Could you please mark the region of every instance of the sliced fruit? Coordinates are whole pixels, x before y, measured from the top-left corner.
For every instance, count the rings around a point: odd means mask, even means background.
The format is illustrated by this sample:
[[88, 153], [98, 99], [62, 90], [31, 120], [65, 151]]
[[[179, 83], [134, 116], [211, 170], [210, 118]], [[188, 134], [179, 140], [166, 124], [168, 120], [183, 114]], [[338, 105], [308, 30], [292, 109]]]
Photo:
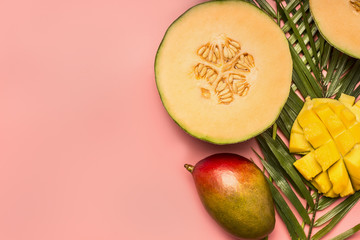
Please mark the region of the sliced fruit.
[[[340, 116], [342, 110], [346, 108], [341, 102], [334, 100], [330, 103], [332, 104], [329, 104], [330, 108], [333, 110], [336, 115]], [[314, 100], [315, 102], [315, 99]]]
[[350, 133], [352, 134], [356, 143], [360, 143], [360, 122], [356, 122], [355, 124], [350, 127], [349, 128]]
[[360, 109], [358, 105], [354, 105], [349, 109], [355, 114], [357, 121], [360, 121]]
[[360, 190], [360, 178], [359, 178], [352, 176], [350, 177], [354, 190], [356, 191]]
[[341, 158], [340, 160], [336, 162], [333, 166], [329, 168], [328, 172], [329, 178], [333, 186], [333, 191], [338, 194], [342, 193], [346, 188], [349, 180], [349, 177], [343, 160]]
[[332, 185], [328, 175], [327, 171], [323, 172], [322, 172], [315, 177], [311, 182], [318, 190], [321, 193], [327, 193], [332, 187]]
[[310, 181], [312, 178], [319, 174], [322, 170], [321, 166], [319, 165], [315, 159], [315, 155], [314, 152], [310, 152], [310, 153], [301, 158], [294, 162], [294, 165], [298, 170], [304, 177], [306, 179]]
[[334, 198], [339, 197], [339, 194], [335, 193], [332, 188], [330, 191], [324, 194], [324, 196], [331, 198]]
[[353, 147], [355, 144], [355, 140], [350, 131], [346, 130], [334, 138], [335, 141], [338, 148], [340, 152], [343, 156], [349, 152]]
[[313, 149], [309, 143], [306, 139], [304, 135], [304, 132], [297, 120], [296, 120], [293, 125], [292, 129], [291, 130], [291, 139], [290, 143], [289, 148], [291, 152], [295, 152], [303, 154], [305, 154]]
[[345, 188], [340, 194], [341, 197], [343, 197], [354, 194], [355, 192], [355, 191], [352, 185], [350, 178], [348, 178], [347, 184]]
[[344, 161], [351, 179], [353, 183], [354, 188], [359, 191], [360, 187], [360, 145], [357, 144], [352, 150], [352, 151], [347, 154], [344, 158]]
[[323, 37], [332, 45], [341, 51], [356, 58], [360, 58], [360, 0], [310, 0], [310, 9], [316, 24]]
[[332, 140], [327, 143], [321, 146], [313, 152], [317, 163], [321, 166], [322, 170], [325, 171], [338, 160], [340, 159], [340, 155], [338, 151], [334, 142]]
[[[360, 189], [360, 123], [353, 109], [358, 109], [360, 113], [359, 102], [355, 102], [355, 98], [346, 94], [342, 94], [339, 100], [320, 98], [313, 99], [307, 98], [303, 108], [295, 121], [290, 136], [289, 149], [290, 153], [307, 154], [294, 163], [295, 168], [318, 189], [318, 191], [329, 197], [348, 196]], [[312, 149], [307, 145], [306, 140], [312, 147]], [[310, 154], [305, 152], [310, 150]], [[319, 172], [319, 165], [321, 169]]]
[[355, 97], [353, 96], [347, 95], [342, 93], [340, 97], [339, 98], [339, 102], [343, 103], [346, 107], [349, 107], [353, 105], [355, 101]]
[[320, 119], [319, 119], [315, 113], [315, 112], [310, 109], [305, 109], [299, 113], [297, 120], [302, 128], [308, 127], [308, 126], [313, 124], [316, 123], [320, 125], [322, 125], [323, 124]]
[[327, 103], [320, 105], [314, 109], [315, 112], [324, 124], [332, 136], [333, 137], [338, 136], [341, 132], [345, 131], [345, 127], [342, 121], [331, 109]]
[[293, 125], [291, 131], [291, 133], [296, 133], [303, 134], [303, 130], [301, 126], [300, 125], [297, 120], [296, 120]]
[[310, 123], [303, 128], [304, 130], [304, 135], [305, 137], [314, 148], [317, 148], [322, 145], [331, 140], [331, 137], [329, 133], [322, 123], [321, 123], [313, 122], [315, 123]]
[[348, 108], [344, 108], [340, 113], [339, 116], [341, 120], [347, 128], [348, 128], [353, 125], [356, 121], [356, 117], [354, 113], [349, 109]]
[[313, 149], [309, 143], [306, 139], [304, 135], [305, 134], [296, 133], [292, 133], [291, 136], [290, 144], [289, 145], [289, 149], [291, 152], [304, 153], [311, 151]]
[[289, 95], [292, 76], [292, 61], [286, 37], [277, 24], [267, 15], [259, 9], [251, 4], [243, 1], [210, 1], [192, 7], [176, 20], [168, 29], [157, 52], [155, 63], [155, 75], [157, 87], [163, 104], [169, 114], [178, 125], [191, 135], [203, 140], [218, 144], [226, 144], [244, 141], [262, 132], [271, 126], [277, 118]]

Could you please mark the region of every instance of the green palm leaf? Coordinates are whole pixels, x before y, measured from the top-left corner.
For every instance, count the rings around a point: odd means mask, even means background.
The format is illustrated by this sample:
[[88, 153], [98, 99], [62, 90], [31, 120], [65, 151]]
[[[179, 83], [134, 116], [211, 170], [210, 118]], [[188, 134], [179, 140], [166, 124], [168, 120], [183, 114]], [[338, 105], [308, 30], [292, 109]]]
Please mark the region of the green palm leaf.
[[324, 224], [332, 219], [340, 213], [346, 211], [344, 210], [358, 201], [360, 197], [360, 193], [358, 192], [355, 193], [355, 194], [349, 197], [345, 200], [343, 201], [335, 207], [330, 211], [329, 211], [321, 217], [315, 221], [314, 226], [320, 226], [323, 224]]
[[[302, 177], [292, 165], [296, 159], [294, 155], [290, 154], [287, 146], [282, 139], [289, 140], [292, 125], [303, 106], [303, 99], [308, 96], [313, 98], [320, 97], [339, 97], [342, 92], [356, 97], [360, 96], [360, 61], [350, 57], [336, 49], [326, 42], [319, 32], [309, 9], [309, 0], [290, 0], [286, 1], [276, 0], [276, 10], [265, 0], [246, 0], [260, 8], [276, 21], [288, 38], [289, 46], [293, 61], [293, 84], [287, 101], [276, 122], [278, 133], [274, 135], [271, 129], [256, 137], [263, 155], [258, 156], [269, 176], [269, 181], [278, 213], [284, 222], [292, 239], [320, 239], [324, 236], [342, 219], [360, 199], [359, 192], [341, 201], [321, 196], [316, 193], [312, 185]], [[360, 225], [357, 225], [334, 238], [334, 240], [343, 239], [350, 236], [360, 230]], [[305, 225], [309, 226], [309, 231], [307, 235], [300, 229], [298, 220], [291, 211], [293, 206]], [[305, 200], [307, 207], [302, 206], [296, 198], [296, 194]], [[316, 218], [317, 211], [325, 211], [324, 216]], [[312, 230], [315, 226], [318, 230], [312, 237]], [[337, 205], [328, 210], [333, 204]], [[287, 198], [286, 202], [283, 196]], [[310, 220], [309, 213], [312, 216]]]
[[340, 234], [337, 236], [329, 240], [343, 240], [348, 238], [360, 230], [360, 224], [357, 224], [357, 225], [341, 234]]
[[295, 216], [280, 193], [274, 185], [273, 186], [269, 180], [270, 189], [272, 194], [275, 201], [275, 206], [279, 214], [283, 220], [287, 228], [292, 239], [305, 239], [306, 237], [305, 233], [303, 229], [300, 225]]

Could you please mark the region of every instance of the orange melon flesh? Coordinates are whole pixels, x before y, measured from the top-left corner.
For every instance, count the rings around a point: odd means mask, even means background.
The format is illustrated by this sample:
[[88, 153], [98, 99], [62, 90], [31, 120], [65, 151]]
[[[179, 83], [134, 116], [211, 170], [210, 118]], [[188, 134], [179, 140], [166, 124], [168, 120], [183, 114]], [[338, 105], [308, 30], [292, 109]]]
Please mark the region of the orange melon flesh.
[[310, 9], [319, 30], [325, 39], [332, 45], [341, 51], [355, 58], [360, 58], [360, 9], [359, 11], [351, 4], [351, 0], [310, 0]]
[[[274, 123], [287, 99], [290, 88], [292, 72], [292, 61], [285, 35], [272, 19], [251, 4], [240, 1], [212, 1], [197, 5], [186, 12], [169, 27], [157, 53], [155, 64], [155, 74], [157, 87], [162, 101], [167, 111], [176, 123], [187, 132], [196, 137], [217, 144], [226, 144], [244, 141], [264, 131]], [[215, 43], [223, 41], [223, 39], [231, 39], [235, 41], [241, 46], [240, 53], [252, 55], [255, 63], [251, 71], [243, 74], [249, 87], [246, 95], [233, 94], [233, 100], [229, 103], [219, 103], [219, 97], [215, 92], [216, 83], [212, 85], [204, 79], [199, 78], [195, 68], [199, 63], [206, 64], [212, 67], [216, 65], [201, 58], [199, 54], [201, 47], [209, 43]], [[224, 69], [223, 76], [229, 81], [226, 74], [230, 74], [233, 69], [229, 70]], [[220, 69], [222, 65], [218, 63], [214, 68]], [[235, 72], [239, 73], [238, 68]]]

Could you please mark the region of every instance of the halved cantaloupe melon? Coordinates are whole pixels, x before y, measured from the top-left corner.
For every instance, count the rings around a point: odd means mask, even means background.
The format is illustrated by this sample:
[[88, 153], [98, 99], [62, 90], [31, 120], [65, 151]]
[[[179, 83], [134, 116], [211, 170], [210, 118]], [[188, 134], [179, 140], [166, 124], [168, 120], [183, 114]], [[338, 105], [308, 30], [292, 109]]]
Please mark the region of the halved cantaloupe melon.
[[306, 180], [310, 181], [320, 192], [329, 197], [343, 197], [351, 194], [360, 189], [360, 113], [360, 107], [359, 102], [355, 103], [355, 98], [346, 94], [342, 94], [338, 100], [323, 98], [319, 98], [313, 99], [307, 98], [303, 108], [300, 112], [291, 130], [289, 151], [293, 153], [306, 155], [295, 161], [294, 165]]
[[198, 138], [217, 144], [226, 144], [244, 141], [262, 132], [274, 123], [287, 99], [290, 88], [292, 72], [292, 61], [286, 37], [273, 20], [259, 9], [248, 3], [241, 1], [211, 1], [194, 6], [177, 19], [168, 29], [157, 52], [155, 64], [155, 74], [157, 87], [164, 106], [169, 114], [185, 131]]
[[341, 51], [349, 55], [360, 59], [360, 0], [310, 0], [310, 9], [319, 30], [325, 39], [332, 45]]

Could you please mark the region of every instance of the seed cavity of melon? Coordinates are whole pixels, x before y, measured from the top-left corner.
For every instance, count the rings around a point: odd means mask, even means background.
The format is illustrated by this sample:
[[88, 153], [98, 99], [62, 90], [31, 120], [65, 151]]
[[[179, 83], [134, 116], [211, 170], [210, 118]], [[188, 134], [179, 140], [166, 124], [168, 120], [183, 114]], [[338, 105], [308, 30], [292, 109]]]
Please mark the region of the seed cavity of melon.
[[328, 197], [342, 197], [350, 195], [356, 191], [360, 190], [360, 102], [355, 103], [355, 98], [346, 94], [342, 94], [339, 100], [324, 98], [307, 99], [294, 124], [291, 131], [289, 147], [290, 152], [296, 154], [305, 155], [294, 162], [294, 166], [303, 176], [307, 180], [311, 182], [318, 191]]
[[350, 0], [350, 3], [353, 8], [358, 12], [360, 12], [360, 0]]
[[[194, 68], [194, 72], [197, 79], [206, 81], [211, 89], [212, 93], [216, 95], [219, 104], [229, 104], [234, 100], [236, 95], [241, 97], [246, 96], [250, 88], [250, 84], [249, 82], [250, 78], [254, 78], [255, 74], [250, 75], [249, 73], [256, 71], [254, 57], [250, 54], [241, 51], [241, 46], [239, 42], [228, 37], [224, 34], [220, 34], [204, 45], [203, 45], [198, 49], [197, 54], [201, 58], [203, 62], [197, 64]], [[202, 89], [202, 95], [209, 100], [210, 91], [204, 96]]]

